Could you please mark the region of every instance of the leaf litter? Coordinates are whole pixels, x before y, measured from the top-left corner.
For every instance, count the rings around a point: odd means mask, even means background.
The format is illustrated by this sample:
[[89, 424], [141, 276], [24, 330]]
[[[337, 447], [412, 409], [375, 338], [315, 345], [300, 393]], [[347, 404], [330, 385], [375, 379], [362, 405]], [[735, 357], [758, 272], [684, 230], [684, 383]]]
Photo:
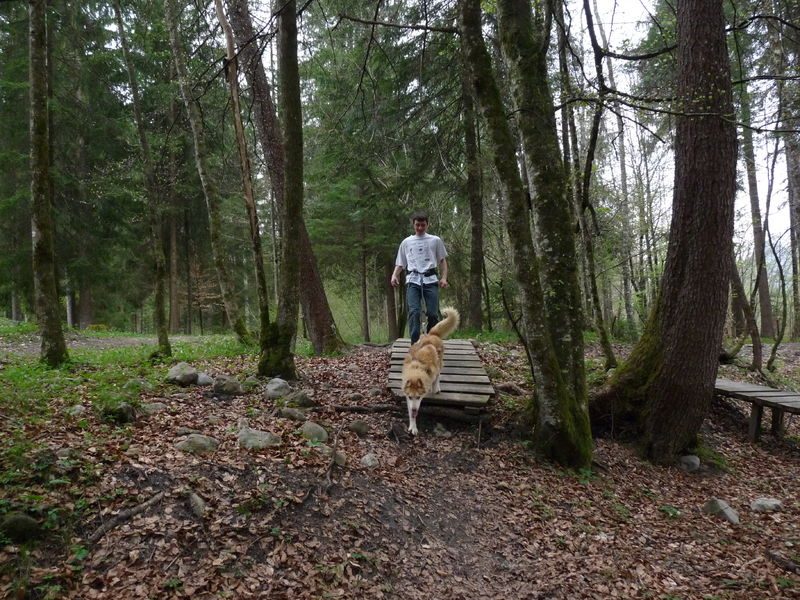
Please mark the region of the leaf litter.
[[[76, 467], [63, 475], [64, 486], [45, 481], [26, 490], [41, 506], [80, 516], [69, 541], [45, 539], [31, 556], [29, 597], [98, 598], [524, 598], [792, 598], [800, 596], [800, 579], [791, 566], [800, 563], [797, 423], [790, 421], [783, 441], [764, 435], [760, 444], [747, 443], [747, 406], [717, 399], [700, 435], [719, 463], [689, 474], [676, 467], [656, 467], [640, 459], [632, 448], [609, 440], [596, 440], [594, 470], [573, 473], [538, 459], [529, 449], [521, 422], [525, 397], [502, 393], [490, 402], [488, 419], [478, 431], [477, 425], [442, 420], [451, 437], [435, 435], [436, 418], [419, 417], [421, 436], [412, 440], [391, 435], [392, 425], [404, 427], [403, 406], [388, 392], [389, 349], [363, 346], [341, 357], [297, 358], [301, 378], [293, 387], [306, 390], [319, 406], [309, 416], [336, 434], [336, 449], [348, 459], [343, 468], [300, 435], [298, 422], [278, 417], [275, 404], [260, 389], [225, 400], [215, 400], [205, 388], [164, 387], [159, 393], [143, 393], [142, 402], [162, 402], [168, 407], [125, 428], [108, 427], [89, 415], [83, 427], [75, 419], [38, 423], [29, 433], [53, 451], [69, 448]], [[484, 344], [478, 350], [495, 383], [532, 393], [523, 350], [515, 345]], [[250, 427], [281, 435], [283, 445], [258, 451], [241, 450], [237, 442], [237, 419], [247, 417]], [[251, 357], [212, 359], [196, 366], [210, 373], [243, 377], [256, 371]], [[174, 444], [190, 429], [216, 438], [221, 443], [212, 454], [194, 455], [179, 451]], [[712, 497], [724, 498], [741, 516], [740, 526], [702, 513], [703, 504]], [[760, 496], [774, 496], [784, 501], [781, 513], [755, 513], [749, 503]], [[338, 412], [333, 406], [395, 404], [399, 412], [360, 413]], [[19, 560], [23, 548], [7, 544], [0, 552], [0, 562]], [[345, 426], [356, 418], [367, 422], [369, 430], [363, 439]], [[378, 456], [379, 466], [366, 469], [360, 461], [367, 452]], [[0, 591], [12, 593], [11, 575], [4, 568]], [[201, 513], [188, 500], [195, 493], [204, 503]], [[744, 378], [738, 369], [725, 376]], [[2, 493], [0, 501], [16, 502]]]

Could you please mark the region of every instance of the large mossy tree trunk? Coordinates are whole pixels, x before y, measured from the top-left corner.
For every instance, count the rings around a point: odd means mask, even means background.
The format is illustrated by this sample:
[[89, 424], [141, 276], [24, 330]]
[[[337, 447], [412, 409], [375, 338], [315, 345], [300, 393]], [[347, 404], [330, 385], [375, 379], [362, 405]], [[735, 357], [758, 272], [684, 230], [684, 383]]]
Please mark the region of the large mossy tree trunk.
[[[262, 60], [258, 45], [258, 37], [255, 33], [246, 0], [231, 0], [229, 14], [239, 50], [245, 76], [252, 90], [255, 113], [256, 133], [263, 151], [274, 197], [280, 205], [284, 201], [285, 175], [285, 160], [283, 148], [283, 135], [272, 96], [271, 88]], [[326, 294], [304, 219], [299, 225], [300, 280], [304, 283], [300, 288], [300, 302], [312, 345], [317, 354], [337, 352], [346, 346], [339, 333]], [[286, 209], [280, 208], [282, 214]]]
[[35, 308], [41, 336], [40, 359], [51, 367], [57, 367], [69, 358], [62, 329], [57, 287], [54, 253], [54, 231], [50, 192], [51, 178], [50, 174], [48, 88], [46, 6], [46, 0], [30, 0], [29, 5], [29, 51], [30, 55], [29, 72], [30, 96], [30, 151], [34, 294]]
[[296, 0], [281, 0], [275, 8], [279, 24], [278, 39], [278, 55], [280, 114], [284, 140], [283, 146], [285, 179], [283, 202], [279, 204], [279, 224], [282, 241], [281, 248], [280, 294], [277, 319], [270, 327], [269, 352], [260, 354], [258, 374], [270, 376], [277, 375], [290, 379], [296, 378], [296, 369], [292, 345], [297, 332], [299, 304], [299, 287], [300, 265], [299, 245], [303, 203], [303, 143], [297, 39]]
[[732, 245], [736, 167], [736, 137], [722, 0], [684, 0], [678, 4], [678, 83], [677, 128], [675, 144], [675, 177], [672, 217], [665, 269], [660, 292], [642, 337], [625, 364], [617, 371], [608, 388], [592, 402], [593, 426], [615, 428], [639, 442], [645, 456], [657, 463], [670, 463], [677, 453], [692, 445], [711, 404], [726, 313]]
[[153, 255], [155, 271], [154, 300], [154, 322], [156, 329], [158, 344], [158, 354], [162, 356], [171, 356], [171, 348], [169, 339], [165, 297], [166, 293], [167, 265], [161, 234], [162, 227], [155, 171], [142, 113], [138, 81], [126, 38], [123, 18], [119, 0], [114, 0], [113, 4], [121, 47], [130, 85], [133, 111], [140, 147], [147, 199], [147, 209], [151, 248]]
[[[507, 229], [512, 246], [516, 278], [520, 288], [522, 313], [533, 375], [537, 384], [537, 393], [534, 405], [535, 421], [533, 434], [535, 446], [547, 456], [562, 464], [578, 467], [586, 467], [591, 463], [592, 446], [585, 400], [585, 381], [578, 382], [571, 367], [575, 350], [569, 347], [556, 350], [556, 346], [569, 346], [573, 337], [574, 318], [559, 326], [550, 323], [549, 305], [553, 303], [573, 304], [572, 291], [551, 280], [550, 292], [558, 291], [566, 296], [550, 296], [546, 308], [544, 292], [541, 282], [540, 259], [535, 253], [530, 224], [531, 216], [524, 187], [515, 159], [516, 147], [491, 65], [491, 60], [481, 33], [480, 0], [462, 0], [460, 17], [463, 41], [472, 74], [472, 82], [481, 111], [486, 123], [494, 164], [508, 207]], [[533, 170], [542, 187], [537, 187], [537, 193], [542, 194], [548, 189], [550, 175], [560, 179], [561, 200], [565, 202], [563, 169], [558, 169], [558, 173], [545, 176]], [[547, 215], [540, 227], [551, 226], [551, 215]], [[565, 338], [553, 338], [553, 331], [561, 331]], [[560, 156], [556, 139], [555, 144], [556, 159], [560, 165]], [[542, 115], [556, 128], [551, 116]], [[567, 357], [565, 366], [559, 362], [560, 357]], [[553, 140], [542, 140], [549, 145]], [[583, 372], [581, 355], [581, 378]]]
[[233, 121], [239, 159], [244, 201], [249, 226], [252, 257], [256, 279], [259, 308], [259, 344], [261, 353], [268, 353], [270, 319], [269, 314], [269, 295], [263, 258], [259, 219], [253, 186], [250, 160], [241, 112], [241, 105], [238, 78], [238, 59], [236, 54], [233, 30], [224, 12], [222, 0], [215, 0], [215, 7], [218, 19], [225, 34], [227, 58], [225, 73], [229, 86]]
[[197, 100], [193, 96], [190, 84], [188, 69], [185, 60], [185, 53], [180, 39], [178, 25], [178, 13], [175, 6], [175, 0], [164, 0], [165, 19], [169, 32], [171, 48], [181, 95], [185, 106], [193, 138], [196, 166], [201, 184], [209, 218], [209, 230], [212, 255], [225, 309], [230, 323], [240, 342], [250, 343], [250, 337], [243, 314], [239, 307], [232, 279], [225, 261], [225, 255], [222, 245], [222, 239], [219, 191], [208, 166], [208, 151], [205, 140], [205, 132]]

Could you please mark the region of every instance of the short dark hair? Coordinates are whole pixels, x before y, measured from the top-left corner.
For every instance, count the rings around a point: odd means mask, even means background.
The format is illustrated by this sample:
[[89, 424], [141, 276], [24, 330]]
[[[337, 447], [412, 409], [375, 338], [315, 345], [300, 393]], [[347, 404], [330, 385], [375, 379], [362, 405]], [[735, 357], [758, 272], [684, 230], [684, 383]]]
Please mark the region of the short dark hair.
[[416, 211], [412, 213], [411, 218], [412, 223], [416, 221], [421, 221], [428, 222], [428, 216], [426, 212], [422, 211]]

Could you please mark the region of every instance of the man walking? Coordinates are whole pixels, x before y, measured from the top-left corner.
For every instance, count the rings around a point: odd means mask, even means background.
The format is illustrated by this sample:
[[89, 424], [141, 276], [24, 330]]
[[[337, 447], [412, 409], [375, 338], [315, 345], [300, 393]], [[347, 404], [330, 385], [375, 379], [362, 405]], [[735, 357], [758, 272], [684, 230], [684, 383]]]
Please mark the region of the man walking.
[[446, 258], [447, 254], [444, 244], [439, 237], [427, 233], [428, 217], [425, 212], [415, 212], [411, 218], [415, 233], [402, 241], [397, 254], [395, 268], [391, 278], [391, 285], [395, 287], [399, 286], [399, 275], [405, 268], [407, 272], [406, 281], [406, 294], [408, 313], [409, 332], [412, 344], [416, 343], [421, 333], [420, 329], [421, 301], [425, 301], [427, 320], [427, 332], [439, 321], [439, 289], [448, 287], [447, 277], [448, 269]]

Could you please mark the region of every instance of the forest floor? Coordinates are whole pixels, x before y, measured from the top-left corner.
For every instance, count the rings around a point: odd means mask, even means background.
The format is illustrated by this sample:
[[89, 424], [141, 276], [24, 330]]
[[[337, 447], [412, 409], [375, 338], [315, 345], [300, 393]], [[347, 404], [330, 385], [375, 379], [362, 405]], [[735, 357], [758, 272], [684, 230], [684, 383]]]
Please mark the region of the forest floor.
[[[108, 426], [91, 411], [79, 419], [62, 417], [23, 423], [12, 417], [0, 417], [0, 435], [9, 440], [20, 425], [39, 450], [29, 461], [39, 466], [38, 477], [0, 489], [0, 510], [24, 507], [45, 522], [56, 523], [39, 543], [0, 547], [0, 592], [12, 598], [402, 598], [406, 599], [639, 598], [800, 598], [800, 423], [790, 418], [784, 440], [765, 434], [757, 445], [746, 441], [748, 407], [733, 401], [716, 400], [702, 432], [702, 468], [694, 473], [644, 462], [631, 447], [607, 440], [596, 440], [594, 469], [573, 473], [535, 457], [523, 435], [524, 397], [501, 394], [491, 401], [487, 421], [480, 426], [426, 417], [423, 403], [417, 439], [398, 434], [405, 426], [404, 409], [385, 388], [389, 366], [389, 348], [359, 346], [341, 357], [298, 358], [300, 380], [291, 385], [308, 392], [318, 406], [308, 416], [332, 432], [328, 445], [347, 459], [342, 467], [301, 436], [298, 423], [278, 416], [262, 388], [225, 400], [214, 399], [208, 388], [162, 385], [139, 396], [140, 403], [163, 402], [164, 409], [124, 427]], [[524, 352], [515, 344], [483, 343], [478, 350], [495, 384], [512, 383], [528, 393], [532, 390]], [[254, 428], [281, 435], [282, 446], [253, 452], [238, 447], [236, 422], [244, 416]], [[200, 360], [193, 365], [213, 376], [227, 374], [243, 379], [256, 371], [253, 356]], [[174, 445], [188, 429], [212, 436], [221, 442], [213, 453], [200, 456], [181, 452]], [[701, 512], [703, 504], [716, 496], [739, 512], [739, 526]], [[372, 405], [397, 403], [398, 412], [363, 414], [335, 411], [334, 405]], [[754, 513], [749, 503], [764, 496], [780, 498], [784, 509], [773, 513]], [[793, 350], [779, 364], [785, 382], [800, 370]], [[743, 368], [724, 366], [720, 375], [739, 380], [754, 378]], [[68, 403], [56, 394], [48, 400], [52, 415], [63, 415]], [[367, 422], [367, 434], [361, 437], [346, 427], [356, 419]], [[594, 349], [587, 355], [592, 380], [600, 378]], [[205, 501], [205, 513], [189, 505], [191, 492]], [[362, 458], [371, 452], [378, 466], [363, 467]]]

